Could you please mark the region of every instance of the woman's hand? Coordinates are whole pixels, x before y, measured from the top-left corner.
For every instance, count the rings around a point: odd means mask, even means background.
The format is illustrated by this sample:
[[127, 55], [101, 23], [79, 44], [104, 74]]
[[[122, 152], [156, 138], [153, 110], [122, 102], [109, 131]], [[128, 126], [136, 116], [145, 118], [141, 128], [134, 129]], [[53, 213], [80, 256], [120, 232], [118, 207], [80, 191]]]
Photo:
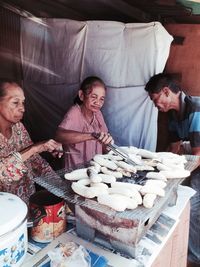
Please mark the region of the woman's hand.
[[98, 133], [101, 135], [98, 137], [98, 140], [102, 143], [106, 145], [111, 143], [112, 145], [114, 142], [114, 141], [112, 137], [109, 133], [102, 132]]
[[62, 151], [63, 150], [62, 146], [63, 145], [59, 143], [52, 139], [50, 139], [50, 140], [37, 143], [32, 146], [35, 152], [35, 153], [39, 153], [44, 152], [46, 151], [51, 153], [56, 156], [61, 157], [63, 153], [58, 151]]
[[58, 152], [63, 150], [63, 149], [61, 144], [52, 139], [49, 139], [51, 140], [39, 142], [32, 145], [26, 148], [22, 151], [20, 151], [22, 161], [24, 161], [26, 160], [35, 154], [47, 151], [51, 153], [55, 156], [55, 155], [59, 157], [60, 158], [63, 154], [62, 152]]

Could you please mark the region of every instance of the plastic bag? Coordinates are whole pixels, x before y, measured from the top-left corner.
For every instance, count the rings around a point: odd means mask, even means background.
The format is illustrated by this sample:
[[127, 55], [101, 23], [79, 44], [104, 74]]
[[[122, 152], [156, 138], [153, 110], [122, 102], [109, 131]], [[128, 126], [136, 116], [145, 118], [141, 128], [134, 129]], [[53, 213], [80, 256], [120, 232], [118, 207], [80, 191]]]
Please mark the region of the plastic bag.
[[88, 253], [85, 248], [80, 245], [81, 246], [79, 246], [73, 242], [70, 242], [64, 245], [61, 245], [53, 250], [48, 252], [48, 254], [51, 260], [50, 266], [53, 267], [81, 267], [91, 267], [91, 259]]

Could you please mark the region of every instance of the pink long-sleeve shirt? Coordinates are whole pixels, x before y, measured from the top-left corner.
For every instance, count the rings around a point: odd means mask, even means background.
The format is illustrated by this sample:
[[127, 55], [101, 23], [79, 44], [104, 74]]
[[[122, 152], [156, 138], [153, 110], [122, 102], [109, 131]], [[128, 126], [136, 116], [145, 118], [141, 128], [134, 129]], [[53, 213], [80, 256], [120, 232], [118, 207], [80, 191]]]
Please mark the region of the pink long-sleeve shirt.
[[[91, 124], [88, 123], [82, 113], [79, 105], [73, 105], [70, 109], [65, 115], [63, 120], [59, 126], [60, 128], [68, 130], [72, 130], [84, 133], [101, 132], [109, 132], [106, 125], [101, 111], [95, 113]], [[63, 146], [66, 151], [74, 152], [78, 152], [80, 154], [65, 154], [65, 168], [69, 169], [74, 168], [79, 165], [83, 165], [93, 158], [94, 154], [102, 154], [102, 145], [99, 141], [95, 140], [90, 140], [82, 142], [75, 144], [65, 145]]]

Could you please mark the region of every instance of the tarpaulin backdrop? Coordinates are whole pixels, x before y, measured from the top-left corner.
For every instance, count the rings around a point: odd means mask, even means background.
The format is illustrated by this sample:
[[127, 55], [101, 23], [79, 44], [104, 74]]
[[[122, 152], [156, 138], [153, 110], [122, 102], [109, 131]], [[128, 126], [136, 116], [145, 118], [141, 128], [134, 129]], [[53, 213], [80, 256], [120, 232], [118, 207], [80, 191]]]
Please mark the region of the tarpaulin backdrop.
[[121, 145], [132, 145], [154, 151], [156, 147], [157, 127], [157, 111], [144, 89], [146, 83], [152, 75], [163, 71], [169, 53], [172, 37], [159, 22], [146, 23], [131, 23], [127, 24], [110, 21], [76, 21], [64, 19], [43, 19], [41, 24], [25, 19], [21, 19], [21, 47], [22, 63], [26, 101], [25, 123], [34, 141], [54, 137], [56, 128], [71, 105], [81, 82], [86, 77], [92, 75], [99, 76], [107, 85], [107, 95], [103, 110], [104, 118], [116, 144]]

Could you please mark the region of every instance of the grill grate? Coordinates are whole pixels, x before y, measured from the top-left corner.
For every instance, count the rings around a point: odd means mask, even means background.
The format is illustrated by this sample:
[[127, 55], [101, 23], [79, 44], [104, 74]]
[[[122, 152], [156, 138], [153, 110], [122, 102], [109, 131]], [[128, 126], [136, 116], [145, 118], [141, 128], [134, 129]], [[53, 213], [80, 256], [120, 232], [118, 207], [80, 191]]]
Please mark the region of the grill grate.
[[[75, 194], [71, 188], [71, 182], [67, 180], [64, 178], [64, 174], [67, 173], [71, 172], [72, 170], [61, 169], [55, 173], [49, 174], [45, 176], [42, 176], [34, 178], [34, 181], [39, 185], [43, 187], [48, 190], [48, 191], [72, 204], [75, 204], [86, 207], [91, 208], [91, 207], [99, 211], [108, 213], [108, 208], [101, 205], [100, 205], [95, 201], [89, 200]], [[81, 166], [77, 167], [80, 168], [83, 166], [79, 167]]]
[[[64, 174], [72, 171], [72, 169], [68, 170], [62, 169], [54, 173], [46, 176], [36, 177], [35, 182], [57, 196], [65, 200], [70, 203], [75, 205], [75, 204], [89, 208], [100, 212], [105, 213], [109, 216], [116, 216], [122, 218], [128, 218], [126, 219], [136, 218], [140, 221], [148, 217], [155, 216], [155, 211], [159, 212], [161, 210], [169, 203], [172, 195], [176, 191], [177, 187], [184, 179], [174, 179], [168, 180], [168, 184], [165, 190], [166, 194], [165, 197], [157, 197], [155, 204], [153, 209], [147, 209], [142, 206], [134, 210], [127, 210], [123, 212], [117, 212], [105, 206], [100, 204], [93, 199], [86, 199], [74, 193], [71, 188], [71, 182], [64, 178]], [[186, 157], [188, 161], [186, 165], [186, 170], [193, 171], [198, 165], [198, 157], [189, 155]], [[82, 168], [86, 166], [77, 166], [77, 168]]]
[[[165, 190], [165, 197], [157, 197], [154, 207], [151, 209], [147, 209], [142, 206], [134, 210], [127, 210], [123, 212], [117, 212], [108, 207], [100, 204], [94, 199], [86, 199], [74, 193], [71, 188], [71, 182], [64, 179], [64, 174], [73, 170], [67, 170], [63, 169], [51, 175], [44, 177], [36, 177], [35, 182], [42, 186], [52, 193], [66, 200], [67, 203], [71, 203], [74, 207], [76, 219], [76, 232], [82, 237], [92, 242], [97, 241], [100, 233], [103, 238], [103, 243], [106, 239], [106, 244], [114, 249], [132, 257], [134, 257], [136, 252], [137, 244], [159, 217], [163, 210], [168, 205], [173, 205], [176, 203], [177, 191], [177, 186], [185, 179], [174, 179], [168, 180], [168, 184]], [[186, 169], [193, 171], [198, 165], [198, 158], [189, 156], [187, 159]], [[83, 168], [85, 166], [79, 166], [79, 168]], [[101, 240], [100, 244], [102, 244]]]

